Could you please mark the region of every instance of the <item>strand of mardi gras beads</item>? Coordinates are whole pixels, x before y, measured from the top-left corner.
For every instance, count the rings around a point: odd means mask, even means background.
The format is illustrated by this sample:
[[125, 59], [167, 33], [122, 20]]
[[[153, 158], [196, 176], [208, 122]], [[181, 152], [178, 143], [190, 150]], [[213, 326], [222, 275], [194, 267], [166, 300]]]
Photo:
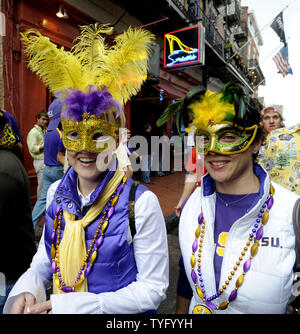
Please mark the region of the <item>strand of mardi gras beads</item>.
[[[238, 290], [244, 281], [245, 275], [250, 269], [253, 258], [257, 255], [260, 241], [263, 235], [263, 227], [267, 224], [269, 217], [269, 212], [273, 205], [274, 201], [273, 197], [275, 190], [271, 183], [268, 199], [264, 203], [257, 217], [253, 228], [246, 243], [246, 245], [241, 253], [238, 260], [233, 267], [233, 270], [231, 271], [221, 289], [219, 289], [217, 293], [209, 297], [206, 296], [205, 287], [202, 275], [202, 266], [201, 264], [203, 244], [205, 232], [205, 223], [202, 211], [198, 217], [198, 226], [195, 232], [195, 240], [192, 246], [192, 254], [190, 262], [191, 264], [191, 277], [196, 289], [198, 295], [205, 303], [208, 307], [214, 310], [225, 310], [231, 302], [232, 302], [237, 298]], [[219, 297], [224, 291], [229, 284], [242, 261], [250, 245], [253, 240], [255, 240], [250, 250], [250, 257], [243, 263], [243, 272], [238, 278], [235, 283], [235, 289], [232, 290], [227, 301], [222, 302], [219, 306], [215, 306], [211, 301]], [[195, 254], [198, 248], [199, 248], [197, 261]], [[195, 270], [196, 262], [198, 263], [197, 267], [198, 277]], [[199, 275], [199, 287], [197, 283]], [[200, 237], [199, 244], [198, 242], [199, 236]]]

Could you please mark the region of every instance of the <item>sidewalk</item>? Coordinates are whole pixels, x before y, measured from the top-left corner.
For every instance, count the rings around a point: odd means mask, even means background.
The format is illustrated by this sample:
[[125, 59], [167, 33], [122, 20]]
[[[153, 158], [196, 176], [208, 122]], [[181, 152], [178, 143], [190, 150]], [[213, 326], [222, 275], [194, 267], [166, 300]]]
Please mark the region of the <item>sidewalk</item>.
[[177, 220], [178, 219], [175, 213], [174, 208], [178, 201], [183, 190], [185, 175], [185, 171], [181, 171], [179, 172], [174, 172], [174, 173], [159, 177], [157, 176], [151, 176], [151, 181], [155, 184], [145, 184], [140, 181], [142, 185], [143, 184], [157, 196], [166, 221], [168, 231], [172, 229], [178, 223]]
[[178, 234], [178, 224], [179, 220], [174, 211], [174, 208], [179, 199], [183, 189], [185, 176], [185, 171], [177, 172], [160, 177], [155, 177], [151, 176], [151, 180], [155, 184], [147, 184], [146, 186], [155, 193], [159, 200], [165, 219], [167, 232], [169, 255], [169, 286], [166, 294], [166, 298], [160, 305], [157, 311], [158, 314], [174, 314], [176, 307], [177, 284], [178, 272], [178, 262], [181, 254], [179, 245]]

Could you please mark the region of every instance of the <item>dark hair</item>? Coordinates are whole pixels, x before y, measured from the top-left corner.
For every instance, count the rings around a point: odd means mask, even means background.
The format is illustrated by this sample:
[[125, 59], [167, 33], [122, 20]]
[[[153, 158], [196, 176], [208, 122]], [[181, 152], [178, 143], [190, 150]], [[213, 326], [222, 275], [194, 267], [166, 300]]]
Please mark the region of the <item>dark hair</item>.
[[[252, 117], [253, 125], [257, 123], [258, 127], [256, 135], [252, 144], [253, 145], [259, 141], [260, 139], [262, 142], [263, 143], [265, 139], [265, 133], [263, 128], [260, 123], [260, 114], [261, 106], [257, 99], [255, 98], [250, 98], [248, 107], [250, 112], [249, 113]], [[258, 161], [257, 157], [258, 159], [259, 152], [253, 154], [253, 162], [257, 162]]]
[[47, 111], [43, 110], [42, 110], [38, 112], [36, 116], [36, 119], [40, 119], [42, 116], [43, 118], [43, 116], [48, 118], [48, 115]]
[[146, 130], [152, 125], [149, 123], [145, 123], [144, 128]]

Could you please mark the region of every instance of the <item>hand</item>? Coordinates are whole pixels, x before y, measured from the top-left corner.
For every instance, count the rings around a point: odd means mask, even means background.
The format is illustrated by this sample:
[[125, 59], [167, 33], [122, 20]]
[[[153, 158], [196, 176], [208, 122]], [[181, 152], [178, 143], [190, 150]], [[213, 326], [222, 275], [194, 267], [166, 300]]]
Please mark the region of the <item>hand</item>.
[[178, 203], [174, 208], [175, 210], [176, 216], [178, 216], [179, 218], [181, 209], [181, 204]]
[[38, 314], [46, 312], [51, 310], [52, 308], [51, 300], [50, 300], [36, 304], [33, 305], [28, 307], [25, 311], [26, 311], [26, 314]]
[[19, 295], [13, 305], [10, 313], [13, 314], [25, 314], [28, 307], [30, 308], [35, 302], [35, 298], [31, 293], [27, 292], [26, 292]]

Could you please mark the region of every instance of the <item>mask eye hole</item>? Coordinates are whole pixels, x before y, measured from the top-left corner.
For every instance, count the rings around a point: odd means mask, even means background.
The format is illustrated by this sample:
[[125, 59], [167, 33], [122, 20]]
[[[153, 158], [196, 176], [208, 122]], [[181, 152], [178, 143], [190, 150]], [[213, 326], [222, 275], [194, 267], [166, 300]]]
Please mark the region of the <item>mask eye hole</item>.
[[71, 140], [75, 141], [80, 140], [80, 136], [79, 132], [75, 131], [72, 131], [68, 133], [67, 136], [68, 139]]
[[102, 139], [104, 139], [100, 137], [103, 137], [103, 133], [99, 132], [98, 132], [94, 134], [92, 138], [93, 141], [98, 141]]
[[209, 143], [210, 137], [208, 133], [200, 131], [199, 130], [196, 134], [196, 142], [198, 142], [201, 146], [206, 145]]
[[238, 141], [242, 138], [239, 134], [231, 132], [225, 132], [219, 136], [219, 141], [221, 144], [225, 144], [234, 143]]

